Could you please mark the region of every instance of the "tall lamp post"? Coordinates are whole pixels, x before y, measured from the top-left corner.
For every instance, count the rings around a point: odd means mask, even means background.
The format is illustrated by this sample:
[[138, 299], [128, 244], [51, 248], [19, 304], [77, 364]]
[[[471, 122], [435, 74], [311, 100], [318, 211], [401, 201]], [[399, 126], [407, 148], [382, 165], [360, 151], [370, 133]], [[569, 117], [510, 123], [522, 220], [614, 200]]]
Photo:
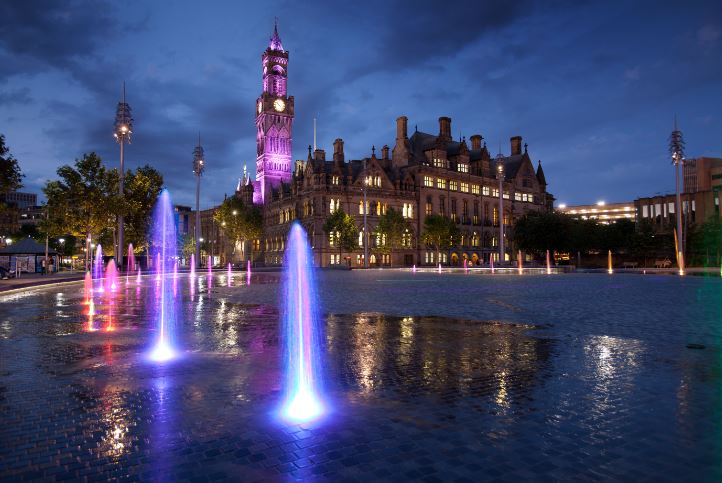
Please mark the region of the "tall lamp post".
[[200, 133], [199, 135], [198, 143], [193, 152], [193, 170], [197, 179], [196, 192], [196, 212], [194, 232], [195, 262], [200, 267], [199, 252], [200, 254], [199, 245], [202, 240], [200, 237], [200, 211], [199, 207], [200, 183], [201, 176], [204, 170], [204, 151], [200, 142]]
[[364, 249], [364, 268], [368, 268], [368, 245], [367, 222], [367, 212], [368, 208], [367, 203], [367, 194], [366, 194], [368, 182], [369, 179], [366, 172], [367, 167], [367, 163], [364, 157], [363, 164], [364, 177], [363, 184], [363, 227], [364, 233], [363, 237]]
[[682, 133], [677, 126], [676, 118], [675, 117], [674, 129], [670, 136], [669, 150], [672, 158], [672, 163], [675, 167], [676, 199], [677, 238], [677, 257], [680, 274], [684, 274], [684, 241], [682, 225], [682, 212], [680, 188], [680, 166], [684, 166], [684, 150], [685, 144]]
[[[120, 147], [119, 194], [122, 200], [124, 193], [124, 143], [130, 144], [133, 124], [130, 107], [125, 98], [125, 83], [123, 83], [122, 101], [118, 103], [115, 121], [115, 127], [114, 136]], [[118, 228], [118, 242], [116, 255], [116, 259], [121, 270], [123, 266], [124, 224], [124, 218], [122, 213], [117, 216]]]
[[499, 264], [503, 263], [505, 260], [504, 221], [503, 200], [503, 183], [505, 175], [504, 158], [503, 154], [499, 152], [496, 158], [496, 173], [499, 184], [498, 190], [499, 202], [499, 225], [500, 229], [499, 250]]

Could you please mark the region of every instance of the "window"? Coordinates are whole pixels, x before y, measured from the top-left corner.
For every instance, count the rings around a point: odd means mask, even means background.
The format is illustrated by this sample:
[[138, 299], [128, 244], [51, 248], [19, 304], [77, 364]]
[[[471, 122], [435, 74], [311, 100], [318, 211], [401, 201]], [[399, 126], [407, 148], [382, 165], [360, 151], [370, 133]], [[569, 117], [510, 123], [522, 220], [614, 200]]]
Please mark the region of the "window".
[[458, 189], [458, 185], [457, 181], [453, 180], [450, 180], [449, 185], [449, 189], [452, 191], [457, 191]]
[[341, 263], [340, 258], [340, 254], [331, 254], [330, 259], [330, 264], [333, 265], [337, 265]]
[[497, 207], [494, 207], [493, 210], [493, 225], [496, 226], [498, 225], [498, 211]]
[[381, 203], [379, 200], [376, 204], [376, 215], [379, 216], [386, 214], [387, 208], [387, 204], [385, 203]]
[[522, 193], [518, 192], [515, 192], [514, 197], [515, 201], [522, 201]]
[[443, 216], [446, 212], [445, 207], [445, 199], [442, 195], [439, 199], [439, 214]]
[[456, 199], [451, 199], [451, 219], [454, 221], [456, 221], [457, 217], [457, 204]]
[[458, 163], [457, 167], [458, 171], [464, 173], [468, 173], [469, 169], [469, 165], [465, 163]]
[[402, 216], [405, 218], [413, 218], [413, 204], [411, 203], [403, 203], [402, 208]]
[[340, 233], [338, 232], [330, 232], [329, 235], [329, 245], [330, 247], [334, 247], [336, 243], [336, 241], [340, 235]]
[[436, 183], [437, 188], [444, 189], [446, 188], [446, 180], [441, 178], [437, 178]]
[[438, 158], [433, 158], [432, 161], [432, 165], [435, 167], [441, 168], [445, 168], [446, 166], [446, 160]]
[[359, 214], [362, 215], [366, 212], [368, 215], [369, 211], [369, 205], [370, 203], [367, 199], [366, 204], [366, 209], [364, 212], [364, 205], [363, 200], [360, 200], [359, 203]]
[[485, 196], [489, 196], [490, 194], [490, 188], [488, 186], [484, 186], [483, 189], [482, 194]]
[[364, 245], [364, 233], [363, 229], [360, 229], [358, 235], [358, 245], [359, 247], [363, 247]]
[[411, 234], [407, 229], [402, 236], [402, 240], [401, 243], [402, 247], [407, 248], [411, 248], [411, 243], [412, 239]]
[[503, 199], [510, 199], [510, 193], [508, 191], [504, 191], [503, 194]]
[[424, 186], [428, 187], [432, 187], [434, 186], [433, 179], [431, 176], [424, 176]]
[[333, 176], [332, 177], [332, 185], [339, 185], [340, 183], [340, 176], [336, 175], [335, 175]]
[[[477, 196], [480, 192], [480, 186], [475, 184], [472, 184], [471, 189], [472, 194], [477, 194]], [[486, 194], [488, 194], [487, 192]]]
[[460, 185], [460, 191], [464, 193], [468, 193], [469, 191], [469, 184], [466, 182], [461, 182]]
[[463, 200], [462, 209], [462, 214], [465, 220], [466, 219], [467, 219], [469, 215], [468, 211], [468, 202], [467, 200]]
[[492, 189], [491, 192], [491, 196], [493, 197], [497, 197], [499, 196], [499, 192], [498, 189]]
[[432, 214], [433, 212], [433, 206], [431, 197], [428, 197], [425, 206], [425, 215], [428, 216]]
[[329, 205], [331, 214], [332, 213], [336, 211], [341, 208], [340, 201], [340, 199], [331, 199]]

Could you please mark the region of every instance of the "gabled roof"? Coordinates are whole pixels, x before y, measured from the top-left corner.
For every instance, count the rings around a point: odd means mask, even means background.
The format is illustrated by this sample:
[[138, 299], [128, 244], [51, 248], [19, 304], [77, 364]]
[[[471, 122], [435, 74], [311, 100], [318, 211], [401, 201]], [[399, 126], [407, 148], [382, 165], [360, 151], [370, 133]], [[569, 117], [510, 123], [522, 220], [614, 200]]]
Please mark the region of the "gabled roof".
[[544, 172], [542, 168], [541, 163], [542, 162], [538, 161], [538, 167], [536, 173], [537, 180], [538, 180], [540, 184], [546, 186], [547, 184], [545, 177]]
[[[44, 255], [45, 253], [45, 246], [37, 242], [31, 238], [24, 238], [15, 243], [0, 249], [0, 254], [7, 255], [11, 254]], [[58, 252], [49, 247], [48, 254], [56, 254]]]

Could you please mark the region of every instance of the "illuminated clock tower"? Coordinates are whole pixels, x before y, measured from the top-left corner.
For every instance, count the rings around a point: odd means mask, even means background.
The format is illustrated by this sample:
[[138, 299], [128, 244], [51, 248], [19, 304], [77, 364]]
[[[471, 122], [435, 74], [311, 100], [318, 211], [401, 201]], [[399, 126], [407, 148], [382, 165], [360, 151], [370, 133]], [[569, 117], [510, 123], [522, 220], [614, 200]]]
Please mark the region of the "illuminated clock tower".
[[254, 189], [254, 202], [262, 204], [269, 200], [271, 188], [291, 181], [292, 157], [292, 127], [294, 115], [294, 98], [287, 96], [287, 73], [289, 53], [284, 50], [276, 25], [268, 47], [262, 55], [263, 83], [263, 91], [256, 104], [257, 151], [256, 178]]

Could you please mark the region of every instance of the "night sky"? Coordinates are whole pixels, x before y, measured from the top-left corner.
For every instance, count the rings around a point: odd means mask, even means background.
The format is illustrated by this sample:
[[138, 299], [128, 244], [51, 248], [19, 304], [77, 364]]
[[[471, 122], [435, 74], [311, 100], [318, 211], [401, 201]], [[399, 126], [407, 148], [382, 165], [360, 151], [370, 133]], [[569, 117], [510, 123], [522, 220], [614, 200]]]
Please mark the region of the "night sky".
[[255, 166], [254, 102], [261, 91], [261, 54], [267, 45], [276, 15], [284, 47], [290, 51], [288, 93], [295, 96], [294, 159], [305, 158], [312, 139], [312, 118], [318, 117], [318, 145], [330, 154], [334, 138], [344, 138], [347, 160], [370, 156], [371, 146], [394, 145], [396, 117], [409, 116], [409, 128], [438, 133], [438, 116], [451, 116], [454, 137], [482, 134], [493, 152], [509, 153], [509, 136], [522, 135], [534, 162], [541, 158], [550, 190], [561, 204], [625, 200], [674, 190], [674, 175], [666, 149], [675, 113], [687, 142], [687, 156], [722, 156], [722, 2], [548, 2], [456, 1], [272, 2], [52, 2], [5, 1], [0, 4], [0, 129], [26, 175], [26, 191], [39, 192], [45, 181], [54, 177], [57, 167], [94, 150], [111, 166], [117, 166], [119, 154], [111, 132], [123, 79], [135, 120], [133, 144], [125, 151], [129, 168], [148, 163], [161, 171], [176, 203], [193, 204], [192, 151], [200, 130], [208, 164], [202, 186], [202, 207], [209, 207], [233, 192], [245, 161], [253, 174]]

